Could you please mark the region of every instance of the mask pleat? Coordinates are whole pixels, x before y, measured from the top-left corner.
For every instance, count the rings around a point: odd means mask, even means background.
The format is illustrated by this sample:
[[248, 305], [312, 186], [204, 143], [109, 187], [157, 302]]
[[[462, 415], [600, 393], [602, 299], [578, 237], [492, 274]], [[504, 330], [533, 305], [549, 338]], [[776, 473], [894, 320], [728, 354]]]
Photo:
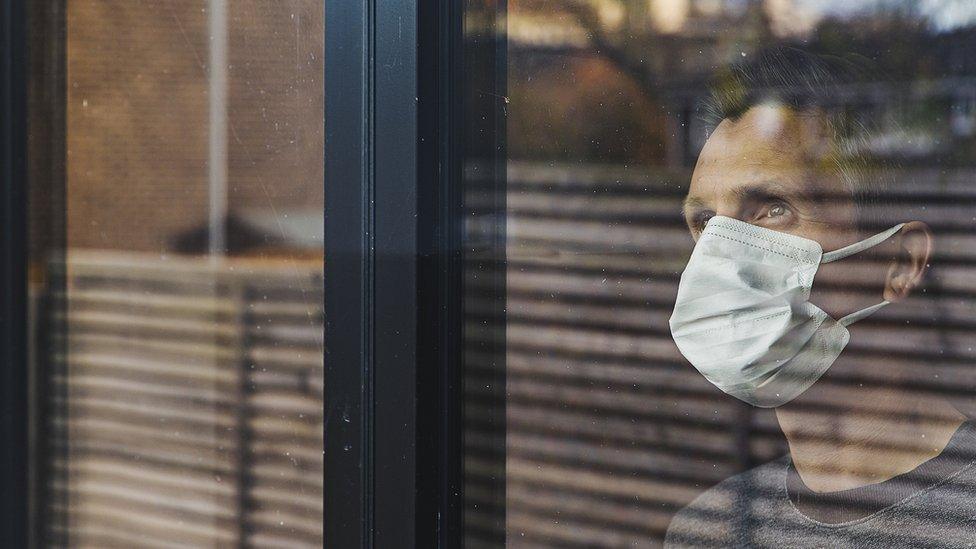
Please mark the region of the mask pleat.
[[776, 406], [799, 394], [817, 379], [846, 345], [849, 335], [844, 328], [809, 301], [810, 289], [822, 257], [821, 246], [815, 241], [759, 228], [731, 218], [716, 215], [703, 233], [681, 278], [674, 312], [670, 320], [671, 331], [679, 350], [706, 378], [727, 392], [755, 405]]

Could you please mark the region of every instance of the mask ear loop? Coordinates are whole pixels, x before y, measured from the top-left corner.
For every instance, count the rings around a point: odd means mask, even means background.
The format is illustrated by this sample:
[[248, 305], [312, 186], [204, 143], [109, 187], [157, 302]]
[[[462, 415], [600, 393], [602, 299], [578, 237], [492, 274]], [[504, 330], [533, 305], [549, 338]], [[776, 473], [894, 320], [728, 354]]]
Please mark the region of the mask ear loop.
[[900, 224], [866, 239], [822, 255], [821, 263], [828, 263], [845, 258], [875, 246], [892, 237], [904, 227], [905, 223]]
[[[822, 254], [821, 263], [828, 263], [842, 259], [850, 256], [875, 246], [890, 238], [899, 232], [903, 227], [905, 223], [901, 223], [887, 230], [866, 239], [847, 246], [834, 251]], [[838, 320], [838, 324], [847, 327], [874, 314], [876, 311], [891, 303], [885, 300], [877, 304], [852, 313], [845, 316]]]
[[889, 301], [885, 300], [875, 305], [870, 306], [859, 311], [854, 312], [843, 317], [836, 322], [842, 326], [847, 327], [874, 314], [877, 311], [890, 303]]

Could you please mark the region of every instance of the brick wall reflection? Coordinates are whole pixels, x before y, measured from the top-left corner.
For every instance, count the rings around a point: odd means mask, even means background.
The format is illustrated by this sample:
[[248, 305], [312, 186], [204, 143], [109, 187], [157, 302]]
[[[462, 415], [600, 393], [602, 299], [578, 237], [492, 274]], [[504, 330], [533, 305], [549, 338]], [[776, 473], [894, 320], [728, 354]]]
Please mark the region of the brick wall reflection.
[[[69, 247], [161, 251], [171, 250], [175, 236], [205, 226], [207, 217], [208, 54], [207, 1], [135, 2], [120, 0], [73, 0], [67, 3], [67, 218]], [[229, 206], [231, 213], [302, 211], [322, 205], [324, 88], [322, 84], [324, 35], [321, 0], [287, 0], [280, 2], [231, 2], [229, 13]], [[278, 236], [273, 229], [258, 229], [260, 239]]]
[[32, 319], [37, 344], [32, 352], [43, 416], [34, 426], [46, 476], [34, 487], [44, 542], [75, 547], [240, 546], [318, 547], [322, 542], [323, 356], [322, 325], [322, 244], [324, 111], [323, 62], [324, 33], [322, 0], [228, 1], [228, 66], [229, 74], [226, 257], [208, 258], [209, 1], [73, 0], [35, 11], [36, 47], [32, 101]]

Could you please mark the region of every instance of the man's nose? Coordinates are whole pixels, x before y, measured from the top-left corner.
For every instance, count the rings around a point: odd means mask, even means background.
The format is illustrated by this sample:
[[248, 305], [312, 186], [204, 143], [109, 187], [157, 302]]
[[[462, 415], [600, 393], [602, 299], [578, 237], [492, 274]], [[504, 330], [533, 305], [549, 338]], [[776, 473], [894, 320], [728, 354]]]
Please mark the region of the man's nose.
[[715, 209], [715, 216], [722, 216], [734, 219], [745, 222], [749, 222], [742, 218], [741, 212], [739, 207], [735, 205], [721, 205]]

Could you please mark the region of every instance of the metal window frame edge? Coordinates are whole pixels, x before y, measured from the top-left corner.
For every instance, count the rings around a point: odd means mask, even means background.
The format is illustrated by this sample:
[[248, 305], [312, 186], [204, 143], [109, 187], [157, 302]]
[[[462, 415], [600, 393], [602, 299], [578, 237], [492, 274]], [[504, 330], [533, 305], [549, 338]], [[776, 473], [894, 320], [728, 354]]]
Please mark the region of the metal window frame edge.
[[371, 204], [374, 187], [372, 168], [372, 100], [367, 95], [372, 88], [372, 1], [326, 0], [324, 4], [325, 34], [324, 84], [325, 88], [325, 121], [324, 180], [343, 183], [325, 186], [324, 223], [324, 329], [325, 333], [324, 488], [324, 542], [327, 547], [369, 547], [373, 503], [366, 497], [371, 481], [371, 441], [367, 438], [374, 414], [367, 404], [371, 401], [372, 381], [370, 368], [372, 342], [367, 338], [373, 327], [371, 279], [373, 240]]
[[27, 150], [28, 30], [27, 5], [24, 0], [7, 0], [0, 8], [0, 32], [2, 75], [0, 86], [0, 116], [3, 120], [0, 141], [0, 172], [3, 180], [0, 199], [3, 233], [0, 239], [0, 366], [0, 440], [4, 444], [0, 456], [0, 537], [7, 547], [26, 547], [28, 542], [28, 510], [31, 503], [28, 493], [28, 405], [30, 396], [28, 391], [27, 266], [28, 251], [27, 216]]

